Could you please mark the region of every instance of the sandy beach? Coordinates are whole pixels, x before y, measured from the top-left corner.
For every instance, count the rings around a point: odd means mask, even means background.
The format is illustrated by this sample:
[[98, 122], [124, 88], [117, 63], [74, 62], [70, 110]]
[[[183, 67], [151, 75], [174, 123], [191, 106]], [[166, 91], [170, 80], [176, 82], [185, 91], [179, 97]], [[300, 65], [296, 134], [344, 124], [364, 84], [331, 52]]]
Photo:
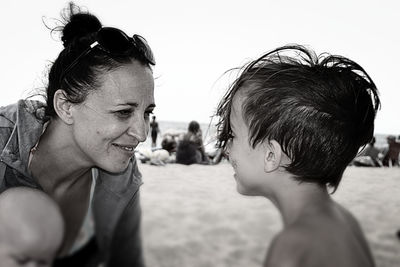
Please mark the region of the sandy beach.
[[[141, 197], [143, 216], [142, 227], [145, 257], [148, 266], [155, 267], [253, 267], [261, 266], [271, 239], [281, 229], [281, 219], [276, 209], [267, 199], [260, 197], [246, 197], [237, 193], [232, 169], [226, 161], [214, 166], [169, 164], [165, 166], [156, 166], [139, 163], [139, 167], [143, 175], [144, 184], [141, 189]], [[400, 168], [371, 168], [347, 167], [342, 183], [333, 198], [350, 210], [358, 219], [367, 237], [378, 267], [400, 267], [400, 242], [394, 234], [400, 229]]]

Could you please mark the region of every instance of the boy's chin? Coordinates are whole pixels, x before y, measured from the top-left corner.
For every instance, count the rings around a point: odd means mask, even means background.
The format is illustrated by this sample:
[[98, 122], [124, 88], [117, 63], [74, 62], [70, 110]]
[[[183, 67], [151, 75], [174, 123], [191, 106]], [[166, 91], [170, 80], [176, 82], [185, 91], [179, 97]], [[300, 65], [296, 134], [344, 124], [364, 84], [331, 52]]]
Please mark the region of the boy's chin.
[[236, 188], [238, 193], [239, 193], [246, 196], [259, 196], [262, 195], [255, 190], [253, 190], [244, 186], [239, 183], [237, 183], [237, 187]]

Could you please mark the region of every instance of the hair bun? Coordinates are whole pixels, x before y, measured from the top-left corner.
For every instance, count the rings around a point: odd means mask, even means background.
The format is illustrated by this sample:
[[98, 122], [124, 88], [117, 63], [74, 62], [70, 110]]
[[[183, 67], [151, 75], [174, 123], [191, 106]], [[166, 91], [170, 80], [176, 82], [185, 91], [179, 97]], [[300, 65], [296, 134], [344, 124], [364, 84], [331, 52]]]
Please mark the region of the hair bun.
[[61, 39], [63, 42], [64, 47], [66, 47], [74, 40], [78, 38], [83, 37], [91, 33], [97, 32], [102, 26], [101, 22], [99, 21], [97, 17], [91, 14], [87, 13], [77, 13], [70, 16], [69, 22], [65, 25], [63, 30]]

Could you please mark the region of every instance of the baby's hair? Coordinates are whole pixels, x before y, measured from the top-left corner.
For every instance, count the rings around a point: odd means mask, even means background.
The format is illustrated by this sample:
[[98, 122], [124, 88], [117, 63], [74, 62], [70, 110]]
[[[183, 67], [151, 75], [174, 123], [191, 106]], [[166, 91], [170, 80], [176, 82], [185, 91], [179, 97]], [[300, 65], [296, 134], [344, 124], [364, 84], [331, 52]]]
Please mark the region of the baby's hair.
[[231, 135], [230, 116], [233, 97], [238, 94], [243, 95], [242, 110], [242, 116], [249, 129], [249, 141], [253, 148], [263, 141], [275, 140], [281, 145], [283, 150], [291, 159], [291, 163], [284, 168], [300, 181], [311, 182], [331, 186], [335, 191], [338, 186], [345, 168], [357, 154], [360, 147], [366, 145], [373, 137], [375, 115], [380, 106], [377, 88], [372, 80], [362, 67], [353, 61], [342, 56], [330, 55], [325, 53], [318, 56], [311, 50], [299, 45], [290, 45], [277, 48], [244, 66], [239, 76], [226, 93], [217, 108], [217, 115], [220, 119], [217, 125], [218, 129], [218, 145], [224, 148]]
[[[18, 229], [19, 234], [26, 233], [34, 235], [37, 234], [43, 234], [43, 231], [53, 229], [61, 231], [61, 237], [64, 230], [64, 223], [60, 209], [54, 200], [44, 192], [36, 189], [25, 187], [13, 187], [6, 190], [0, 194], [0, 225], [2, 226], [0, 230], [0, 236], [4, 235], [6, 231], [14, 231], [14, 229]], [[60, 246], [61, 244], [62, 238], [60, 237]]]

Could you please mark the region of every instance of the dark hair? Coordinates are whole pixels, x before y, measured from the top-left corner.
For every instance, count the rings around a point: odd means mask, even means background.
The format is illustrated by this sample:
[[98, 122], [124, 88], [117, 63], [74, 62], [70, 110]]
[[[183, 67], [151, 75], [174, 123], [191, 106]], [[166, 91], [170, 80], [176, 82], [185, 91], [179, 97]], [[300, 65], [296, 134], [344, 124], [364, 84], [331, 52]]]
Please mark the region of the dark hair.
[[191, 121], [188, 126], [188, 131], [196, 134], [200, 129], [200, 126], [198, 122], [196, 121]]
[[242, 111], [243, 117], [249, 129], [249, 142], [254, 147], [259, 143], [270, 140], [276, 140], [292, 161], [289, 165], [285, 166], [286, 170], [294, 175], [297, 180], [331, 186], [336, 190], [346, 167], [356, 155], [360, 147], [368, 144], [373, 137], [375, 115], [380, 106], [380, 102], [375, 84], [363, 68], [353, 61], [344, 57], [326, 54], [322, 54], [318, 57], [313, 51], [298, 45], [279, 47], [245, 66], [237, 79], [231, 86], [221, 101], [217, 109], [217, 114], [220, 118], [218, 124], [218, 145], [224, 148], [231, 135], [230, 116], [233, 97], [240, 91], [243, 96]]
[[148, 62], [133, 52], [127, 56], [117, 56], [111, 55], [99, 49], [94, 48], [90, 53], [81, 58], [78, 64], [68, 71], [66, 76], [64, 70], [84, 51], [94, 42], [98, 31], [102, 28], [102, 24], [97, 17], [87, 12], [82, 11], [81, 8], [70, 2], [67, 8], [63, 10], [61, 15], [64, 26], [54, 28], [52, 31], [62, 31], [61, 39], [63, 43], [64, 48], [53, 63], [50, 69], [48, 77], [48, 83], [46, 91], [46, 98], [47, 106], [45, 111], [46, 115], [52, 117], [56, 115], [53, 104], [54, 93], [59, 89], [65, 90], [67, 99], [73, 103], [79, 103], [83, 102], [90, 91], [94, 90], [100, 86], [102, 82], [98, 75], [116, 69], [122, 65], [130, 63], [132, 59], [137, 60], [144, 65], [150, 67]]

